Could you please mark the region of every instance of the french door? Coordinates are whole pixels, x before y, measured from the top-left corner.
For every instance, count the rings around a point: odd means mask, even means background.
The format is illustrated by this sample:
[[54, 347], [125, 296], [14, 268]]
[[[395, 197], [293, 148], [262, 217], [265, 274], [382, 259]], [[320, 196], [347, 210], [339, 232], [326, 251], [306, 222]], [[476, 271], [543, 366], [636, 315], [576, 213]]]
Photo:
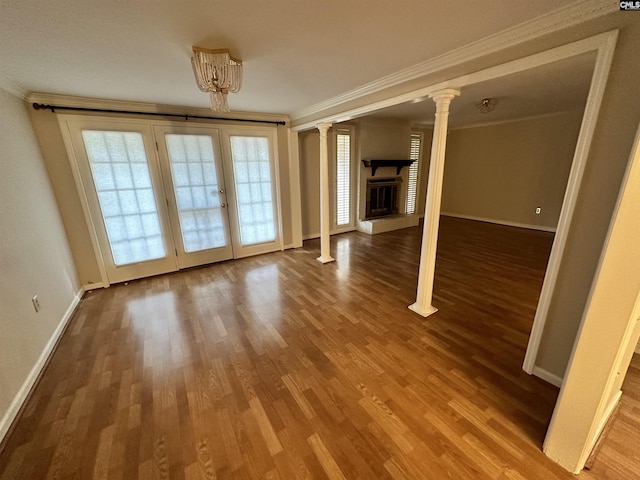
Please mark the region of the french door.
[[173, 243], [179, 268], [183, 268], [230, 259], [234, 256], [230, 238], [227, 194], [219, 144], [219, 131], [214, 129], [180, 128], [169, 126], [154, 126], [155, 140], [158, 150], [169, 214]]
[[189, 126], [169, 122], [159, 123], [65, 116], [61, 120], [74, 170], [98, 257], [102, 262], [105, 284], [116, 283], [184, 268], [281, 249], [281, 245], [275, 171], [274, 133], [268, 129], [238, 129]]

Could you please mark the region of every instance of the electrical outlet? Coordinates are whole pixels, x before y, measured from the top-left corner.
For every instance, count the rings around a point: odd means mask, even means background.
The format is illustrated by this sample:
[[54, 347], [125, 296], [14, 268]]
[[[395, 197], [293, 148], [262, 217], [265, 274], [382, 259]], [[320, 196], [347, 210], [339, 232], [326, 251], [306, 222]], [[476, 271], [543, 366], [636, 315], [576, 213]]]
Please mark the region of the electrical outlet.
[[537, 207], [535, 211], [536, 214], [540, 214], [541, 212], [541, 207]]
[[32, 302], [36, 313], [38, 313], [41, 307], [40, 304], [38, 297], [38, 295], [34, 295], [32, 299]]

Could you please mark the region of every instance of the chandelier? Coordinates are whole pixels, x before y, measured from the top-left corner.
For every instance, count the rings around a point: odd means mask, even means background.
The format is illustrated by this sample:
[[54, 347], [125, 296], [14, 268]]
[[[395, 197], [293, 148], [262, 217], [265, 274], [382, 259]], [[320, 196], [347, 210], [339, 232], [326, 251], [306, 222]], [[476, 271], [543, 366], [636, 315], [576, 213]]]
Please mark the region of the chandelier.
[[228, 49], [219, 49], [213, 50], [193, 46], [193, 51], [192, 64], [197, 83], [201, 91], [210, 93], [211, 107], [213, 111], [224, 112], [230, 111], [227, 98], [228, 93], [235, 93], [240, 90], [242, 83], [242, 62], [230, 55]]

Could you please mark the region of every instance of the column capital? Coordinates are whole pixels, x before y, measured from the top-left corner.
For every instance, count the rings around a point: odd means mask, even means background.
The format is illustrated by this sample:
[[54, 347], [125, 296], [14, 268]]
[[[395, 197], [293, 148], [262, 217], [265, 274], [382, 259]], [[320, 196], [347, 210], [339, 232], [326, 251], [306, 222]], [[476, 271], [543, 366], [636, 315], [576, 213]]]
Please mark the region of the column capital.
[[316, 128], [319, 130], [321, 135], [326, 135], [326, 134], [331, 127], [332, 125], [332, 123], [328, 122], [323, 122], [318, 124], [317, 123]]
[[445, 102], [449, 103], [456, 97], [460, 95], [460, 89], [447, 88], [449, 89], [444, 89], [433, 92], [429, 94], [429, 98], [432, 98], [437, 105]]

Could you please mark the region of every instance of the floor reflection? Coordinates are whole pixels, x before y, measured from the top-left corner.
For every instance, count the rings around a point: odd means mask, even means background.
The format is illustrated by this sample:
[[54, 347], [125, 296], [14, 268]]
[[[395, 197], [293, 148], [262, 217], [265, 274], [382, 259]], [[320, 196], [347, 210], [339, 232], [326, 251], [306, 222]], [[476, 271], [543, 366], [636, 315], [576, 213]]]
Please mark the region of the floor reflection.
[[[146, 291], [143, 297], [127, 298], [126, 305], [130, 334], [135, 337], [138, 345], [142, 344], [143, 354], [143, 364], [144, 368], [152, 367], [165, 370], [173, 368], [173, 362], [178, 362], [183, 359], [188, 342], [184, 334], [184, 327], [176, 303], [175, 291], [150, 292]], [[126, 289], [128, 287], [124, 285], [116, 288]]]
[[274, 263], [254, 267], [248, 270], [244, 276], [243, 282], [244, 288], [244, 297], [246, 298], [248, 310], [260, 316], [266, 316], [269, 321], [272, 322], [280, 317], [282, 309], [281, 305], [280, 278], [280, 272], [278, 264]]

